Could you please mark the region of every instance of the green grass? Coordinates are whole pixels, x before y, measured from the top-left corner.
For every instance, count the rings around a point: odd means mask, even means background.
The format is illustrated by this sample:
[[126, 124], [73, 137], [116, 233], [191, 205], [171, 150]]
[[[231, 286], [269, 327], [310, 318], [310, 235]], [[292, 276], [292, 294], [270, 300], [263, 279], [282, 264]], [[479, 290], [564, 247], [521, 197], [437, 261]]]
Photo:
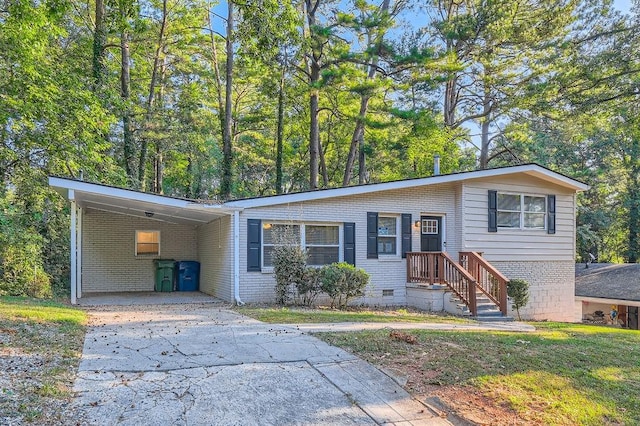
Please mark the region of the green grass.
[[60, 406], [71, 397], [71, 388], [76, 369], [81, 355], [87, 317], [85, 312], [54, 301], [12, 297], [0, 297], [0, 350], [11, 353], [15, 361], [11, 364], [11, 368], [5, 371], [7, 383], [0, 391], [0, 412], [18, 424], [23, 421], [47, 424], [54, 424], [62, 422]]
[[636, 331], [586, 325], [551, 323], [535, 323], [537, 331], [532, 333], [437, 331], [416, 330], [409, 332], [418, 338], [417, 346], [390, 339], [388, 331], [371, 331], [355, 333], [318, 333], [318, 337], [332, 344], [343, 347], [374, 363], [386, 366], [405, 364], [404, 368], [428, 373], [425, 380], [431, 385], [464, 384], [478, 389], [495, 400], [497, 404], [503, 404], [517, 412], [520, 418], [539, 424], [575, 424], [588, 425], [619, 424], [640, 425], [640, 333]]
[[242, 314], [264, 322], [278, 324], [325, 323], [352, 322], [399, 322], [420, 323], [424, 322], [441, 323], [447, 322], [466, 323], [471, 321], [459, 317], [439, 315], [419, 312], [410, 312], [405, 309], [389, 310], [354, 309], [348, 310], [315, 309], [279, 307], [261, 307], [243, 306], [234, 308], [238, 312]]

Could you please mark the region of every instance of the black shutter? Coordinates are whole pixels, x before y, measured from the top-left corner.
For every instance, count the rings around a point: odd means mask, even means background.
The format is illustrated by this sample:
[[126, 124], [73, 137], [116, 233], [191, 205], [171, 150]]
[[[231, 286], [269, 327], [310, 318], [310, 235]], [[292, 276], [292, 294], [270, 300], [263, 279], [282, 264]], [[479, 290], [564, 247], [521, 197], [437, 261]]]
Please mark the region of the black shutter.
[[344, 241], [344, 262], [348, 263], [355, 266], [355, 223], [343, 223]]
[[378, 212], [367, 212], [367, 259], [373, 259], [378, 258]]
[[247, 224], [247, 272], [257, 271], [261, 271], [261, 219], [248, 219]]
[[402, 235], [402, 258], [406, 258], [406, 253], [411, 252], [412, 248], [412, 218], [411, 214], [402, 214], [402, 221], [401, 225]]
[[489, 190], [488, 193], [488, 232], [497, 232], [497, 190]]
[[555, 234], [556, 230], [556, 195], [547, 195], [547, 230], [548, 234]]

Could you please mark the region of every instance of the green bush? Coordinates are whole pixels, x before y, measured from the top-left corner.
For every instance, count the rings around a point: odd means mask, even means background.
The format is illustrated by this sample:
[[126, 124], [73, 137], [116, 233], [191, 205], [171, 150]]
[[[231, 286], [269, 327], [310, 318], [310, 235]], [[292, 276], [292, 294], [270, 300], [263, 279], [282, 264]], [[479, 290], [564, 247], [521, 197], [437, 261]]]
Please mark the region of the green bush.
[[321, 283], [321, 269], [313, 267], [307, 267], [304, 272], [302, 279], [296, 283], [296, 299], [297, 303], [306, 306], [312, 306], [314, 303], [318, 295], [322, 292]]
[[301, 286], [304, 281], [305, 277], [307, 256], [305, 251], [298, 245], [278, 245], [274, 247], [273, 254], [274, 273], [276, 280], [276, 303], [283, 305], [291, 302], [296, 294], [296, 290]]
[[364, 295], [364, 289], [369, 281], [369, 276], [365, 271], [345, 262], [341, 262], [324, 266], [320, 271], [321, 288], [331, 299], [331, 307], [337, 307], [341, 309], [346, 307], [350, 299]]
[[507, 285], [507, 294], [512, 300], [512, 307], [517, 310], [518, 318], [520, 321], [521, 319], [519, 308], [524, 306], [528, 303], [529, 297], [529, 284], [526, 280], [520, 279], [512, 279]]

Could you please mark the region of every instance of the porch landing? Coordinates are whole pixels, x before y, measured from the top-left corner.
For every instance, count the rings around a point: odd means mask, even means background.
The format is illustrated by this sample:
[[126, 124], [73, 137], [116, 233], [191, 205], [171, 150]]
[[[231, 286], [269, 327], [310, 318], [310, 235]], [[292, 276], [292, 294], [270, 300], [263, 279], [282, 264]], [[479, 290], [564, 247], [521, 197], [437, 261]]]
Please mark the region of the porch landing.
[[83, 306], [98, 306], [111, 305], [120, 306], [143, 305], [189, 304], [192, 303], [207, 303], [221, 305], [228, 305], [228, 303], [214, 297], [201, 292], [115, 292], [113, 293], [94, 293], [84, 294], [82, 298], [78, 299], [78, 305]]

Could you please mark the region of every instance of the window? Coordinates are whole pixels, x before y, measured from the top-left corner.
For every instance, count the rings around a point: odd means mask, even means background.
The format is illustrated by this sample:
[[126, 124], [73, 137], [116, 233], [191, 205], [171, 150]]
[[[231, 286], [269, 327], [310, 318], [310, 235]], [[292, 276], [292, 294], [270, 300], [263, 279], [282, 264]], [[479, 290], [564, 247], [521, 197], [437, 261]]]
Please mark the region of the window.
[[427, 235], [427, 234], [432, 235], [437, 235], [439, 231], [438, 230], [438, 220], [436, 219], [423, 219], [421, 225], [421, 233]]
[[546, 207], [546, 197], [529, 195], [497, 193], [497, 223], [498, 227], [507, 228], [532, 229], [545, 229]]
[[398, 255], [398, 243], [397, 245], [398, 237], [398, 218], [390, 216], [379, 216], [378, 221], [378, 237], [377, 241], [378, 247], [378, 255]]
[[309, 225], [287, 224], [263, 223], [262, 228], [262, 233], [263, 267], [273, 267], [273, 251], [276, 246], [283, 245], [299, 245], [307, 250], [308, 259], [307, 264], [311, 266], [319, 266], [341, 261], [340, 256], [341, 251], [340, 228], [338, 225]]
[[300, 225], [263, 223], [262, 228], [263, 235], [262, 239], [263, 243], [263, 265], [269, 267], [273, 267], [273, 251], [276, 246], [299, 244], [300, 238]]
[[339, 226], [311, 225], [305, 225], [305, 245], [308, 257], [307, 264], [317, 266], [339, 262], [340, 245], [339, 238]]
[[135, 252], [136, 256], [141, 255], [160, 255], [160, 231], [136, 231], [135, 238]]

